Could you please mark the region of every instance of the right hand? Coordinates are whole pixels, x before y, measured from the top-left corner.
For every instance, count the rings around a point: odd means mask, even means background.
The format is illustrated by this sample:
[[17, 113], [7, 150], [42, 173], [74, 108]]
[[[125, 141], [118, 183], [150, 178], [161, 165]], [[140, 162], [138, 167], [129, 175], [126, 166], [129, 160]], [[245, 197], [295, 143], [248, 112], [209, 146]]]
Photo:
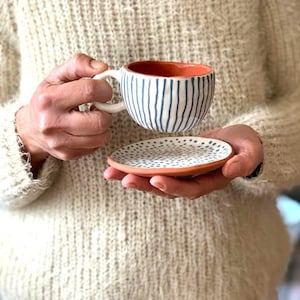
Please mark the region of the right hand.
[[112, 98], [112, 87], [104, 80], [96, 80], [88, 79], [95, 75], [104, 71], [107, 69], [107, 65], [83, 54], [77, 54], [61, 65], [55, 67], [45, 79], [38, 86], [30, 102], [26, 105], [20, 108], [16, 114], [16, 129], [22, 140], [26, 149], [31, 155], [31, 162], [33, 169], [37, 170], [48, 155], [50, 155], [62, 160], [70, 160], [79, 158], [85, 155], [90, 154], [100, 147], [108, 143], [109, 137], [108, 130], [111, 125], [111, 115], [107, 113], [94, 109], [86, 112], [79, 112], [78, 106], [85, 103], [90, 103], [95, 101], [106, 102]]

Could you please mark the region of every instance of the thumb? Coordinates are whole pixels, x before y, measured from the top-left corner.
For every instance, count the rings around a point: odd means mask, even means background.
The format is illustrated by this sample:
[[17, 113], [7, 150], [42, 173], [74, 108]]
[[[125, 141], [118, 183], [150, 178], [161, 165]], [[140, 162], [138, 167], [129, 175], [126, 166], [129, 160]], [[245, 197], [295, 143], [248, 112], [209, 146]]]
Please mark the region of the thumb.
[[245, 152], [242, 152], [236, 155], [235, 155], [230, 159], [226, 162], [222, 168], [222, 172], [225, 177], [228, 178], [232, 179], [238, 177], [244, 177], [248, 175], [254, 170], [257, 165], [258, 164], [256, 159], [249, 153]]
[[91, 57], [81, 53], [78, 53], [68, 60], [62, 64], [55, 67], [46, 78], [46, 81], [50, 84], [60, 84], [71, 81], [77, 80], [84, 77], [91, 77], [106, 70], [108, 65]]

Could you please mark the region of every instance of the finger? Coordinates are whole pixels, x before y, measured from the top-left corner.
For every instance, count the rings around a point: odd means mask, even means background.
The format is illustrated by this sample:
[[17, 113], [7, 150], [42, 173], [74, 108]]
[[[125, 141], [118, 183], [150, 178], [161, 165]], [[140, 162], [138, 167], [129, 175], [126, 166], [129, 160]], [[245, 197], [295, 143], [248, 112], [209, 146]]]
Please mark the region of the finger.
[[129, 175], [124, 176], [121, 182], [122, 182], [123, 187], [128, 188], [139, 190], [145, 192], [151, 193], [156, 195], [159, 196], [170, 198], [174, 198], [174, 196], [164, 192], [150, 184], [150, 178], [144, 177], [139, 176], [131, 174], [127, 174]]
[[242, 152], [234, 156], [229, 160], [226, 162], [222, 169], [223, 175], [228, 178], [232, 179], [238, 177], [243, 177], [247, 176], [252, 173], [261, 161], [257, 158], [257, 156], [252, 154], [248, 152]]
[[61, 160], [67, 161], [71, 160], [75, 160], [87, 155], [94, 153], [98, 148], [93, 148], [95, 149], [79, 149], [70, 151], [69, 149], [68, 152], [65, 148], [65, 150], [52, 150], [49, 154], [54, 157]]
[[78, 136], [92, 136], [105, 133], [108, 130], [112, 123], [112, 119], [111, 114], [100, 111], [82, 112], [75, 110], [69, 112], [64, 114], [46, 113], [40, 113], [40, 118], [37, 122], [36, 126], [41, 134], [52, 135], [55, 131], [67, 133], [71, 135]]
[[[64, 115], [63, 120], [60, 125], [62, 129], [72, 135], [77, 136], [92, 136], [102, 134], [106, 132], [111, 127], [112, 123], [112, 116], [108, 113], [96, 110], [89, 112], [84, 112], [72, 111], [69, 113]], [[76, 124], [76, 126], [73, 125]]]
[[99, 135], [93, 136], [74, 136], [64, 133], [66, 134], [58, 134], [57, 136], [53, 137], [47, 139], [47, 143], [49, 150], [53, 151], [54, 150], [60, 152], [80, 151], [90, 149], [96, 149], [108, 143], [109, 137], [108, 133], [104, 133]]
[[109, 83], [104, 80], [83, 79], [81, 80], [72, 81], [61, 85], [54, 85], [47, 86], [43, 93], [40, 94], [39, 99], [39, 104], [41, 109], [50, 107], [55, 108], [59, 110], [71, 110], [78, 106], [82, 104], [94, 102], [105, 102], [109, 101], [112, 97], [112, 88]]
[[236, 155], [226, 162], [226, 163], [223, 167], [223, 175], [228, 178], [232, 179], [236, 177], [242, 176], [246, 176], [252, 173], [255, 169], [263, 160], [263, 146], [256, 132], [250, 127], [246, 125], [235, 125], [222, 128], [214, 129], [203, 134], [207, 137], [210, 137], [220, 139], [230, 143], [233, 148]]
[[230, 181], [230, 179], [224, 177], [221, 171], [217, 170], [204, 175], [199, 176], [192, 179], [181, 179], [172, 177], [160, 176], [155, 176], [151, 178], [150, 183], [153, 186], [165, 193], [177, 197], [182, 197], [193, 200], [211, 192], [217, 190], [225, 188]]
[[59, 84], [79, 79], [85, 77], [91, 77], [106, 70], [107, 66], [105, 63], [98, 61], [82, 53], [78, 53], [68, 60], [62, 64], [54, 68], [47, 77], [46, 81], [51, 84]]
[[123, 172], [122, 172], [112, 167], [108, 167], [104, 172], [103, 174], [105, 179], [110, 180], [121, 180], [128, 174]]
[[70, 142], [66, 143], [66, 149], [73, 150], [95, 149], [108, 144], [110, 136], [108, 132], [106, 132], [96, 135], [84, 136], [80, 136], [66, 135], [70, 138], [69, 139]]
[[245, 139], [239, 141], [241, 142], [234, 145], [236, 154], [230, 159], [226, 162], [222, 169], [223, 175], [228, 178], [232, 179], [238, 177], [244, 177], [252, 173], [255, 169], [263, 160], [263, 147], [259, 140], [257, 141]]

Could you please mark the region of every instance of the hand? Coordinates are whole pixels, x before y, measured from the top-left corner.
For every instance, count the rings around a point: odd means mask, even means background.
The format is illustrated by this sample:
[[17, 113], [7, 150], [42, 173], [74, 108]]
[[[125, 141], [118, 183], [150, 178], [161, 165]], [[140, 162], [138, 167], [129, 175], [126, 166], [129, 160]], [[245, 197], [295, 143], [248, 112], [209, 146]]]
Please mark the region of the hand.
[[134, 188], [143, 191], [170, 198], [183, 197], [190, 199], [195, 199], [201, 196], [217, 190], [224, 189], [230, 182], [234, 178], [251, 174], [255, 169], [259, 163], [263, 162], [263, 146], [256, 132], [251, 127], [244, 125], [234, 125], [229, 127], [217, 129], [202, 134], [202, 136], [219, 139], [228, 142], [234, 149], [235, 155], [225, 163], [223, 167], [215, 171], [189, 179], [182, 179], [173, 177], [161, 176], [154, 176], [151, 178], [142, 177], [131, 174], [126, 174], [111, 167], [107, 168], [104, 173], [105, 178], [111, 180], [120, 180], [123, 186], [127, 188]]
[[68, 160], [75, 159], [93, 152], [99, 147], [105, 145], [109, 140], [108, 130], [111, 124], [111, 116], [108, 114], [95, 109], [87, 112], [79, 112], [78, 105], [95, 101], [105, 102], [111, 99], [112, 95], [112, 90], [109, 84], [104, 80], [97, 80], [87, 79], [107, 69], [107, 65], [83, 54], [78, 54], [69, 60], [53, 69], [50, 73], [40, 84], [37, 88], [29, 104], [22, 107], [16, 114], [16, 125], [17, 131], [21, 138], [27, 151], [31, 153], [31, 161], [33, 169], [37, 169], [41, 163], [49, 154], [61, 160]]

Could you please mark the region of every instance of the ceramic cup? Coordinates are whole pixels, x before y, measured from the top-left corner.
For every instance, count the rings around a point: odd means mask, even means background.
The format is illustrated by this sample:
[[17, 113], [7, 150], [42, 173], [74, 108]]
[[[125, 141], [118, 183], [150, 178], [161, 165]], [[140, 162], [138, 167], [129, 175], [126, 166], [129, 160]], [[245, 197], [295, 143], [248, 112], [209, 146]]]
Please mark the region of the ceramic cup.
[[99, 109], [111, 113], [116, 113], [126, 109], [132, 119], [142, 127], [156, 131], [163, 132], [179, 132], [188, 130], [196, 126], [205, 116], [211, 104], [213, 98], [215, 85], [215, 74], [211, 66], [200, 64], [192, 64], [179, 62], [163, 61], [137, 61], [126, 65], [117, 70], [108, 70], [102, 73], [95, 75], [93, 79], [103, 79], [109, 77], [115, 78], [120, 83], [120, 90], [123, 100], [118, 103], [93, 103]]

